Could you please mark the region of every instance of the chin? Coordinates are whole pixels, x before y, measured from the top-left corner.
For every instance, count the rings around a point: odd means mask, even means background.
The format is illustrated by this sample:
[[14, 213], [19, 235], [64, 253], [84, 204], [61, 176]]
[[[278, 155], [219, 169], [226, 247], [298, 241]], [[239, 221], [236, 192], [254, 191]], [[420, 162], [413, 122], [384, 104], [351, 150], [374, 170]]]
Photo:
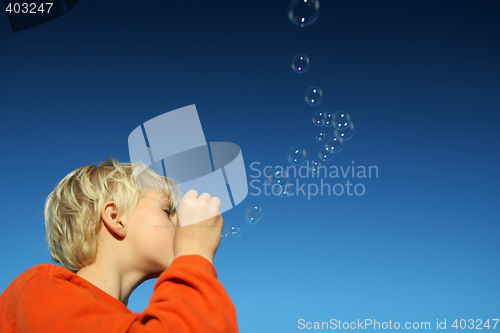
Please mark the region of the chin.
[[163, 271], [159, 272], [155, 271], [150, 273], [145, 276], [144, 281], [157, 278], [160, 276]]

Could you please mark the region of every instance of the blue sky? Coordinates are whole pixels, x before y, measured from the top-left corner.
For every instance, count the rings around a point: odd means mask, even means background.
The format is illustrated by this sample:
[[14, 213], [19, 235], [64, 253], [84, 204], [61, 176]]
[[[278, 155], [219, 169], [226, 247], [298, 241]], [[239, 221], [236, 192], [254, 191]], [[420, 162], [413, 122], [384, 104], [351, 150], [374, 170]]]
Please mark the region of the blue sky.
[[[240, 1], [152, 3], [81, 1], [72, 11], [50, 22], [18, 33], [11, 33], [6, 15], [0, 15], [0, 110], [2, 117], [0, 144], [2, 153], [1, 200], [2, 220], [0, 290], [4, 290], [15, 277], [33, 265], [52, 262], [44, 241], [43, 202], [58, 181], [75, 168], [112, 157], [125, 162], [129, 160], [127, 141], [130, 132], [145, 121], [180, 107], [196, 104], [207, 141], [227, 141], [240, 145], [250, 181], [258, 174], [249, 167], [254, 161], [263, 166], [287, 166], [286, 152], [292, 145], [303, 145], [314, 160], [321, 145], [314, 140], [317, 129], [310, 120], [315, 110], [348, 111], [355, 125], [355, 135], [326, 166], [377, 166], [378, 178], [325, 178], [322, 182], [363, 184], [364, 195], [328, 195], [280, 197], [250, 194], [239, 206], [224, 214], [225, 224], [240, 223], [242, 237], [222, 241], [214, 261], [220, 279], [235, 304], [241, 332], [300, 332], [298, 321], [321, 322], [336, 319], [349, 322], [368, 318], [383, 322], [431, 322], [446, 320], [449, 331], [454, 319], [498, 319], [500, 288], [499, 202], [500, 78], [500, 3], [493, 1], [321, 1], [321, 13], [316, 23], [303, 29], [291, 24], [286, 15], [288, 1]], [[129, 301], [129, 309], [140, 312], [147, 306], [154, 280], [138, 288]], [[263, 207], [264, 217], [255, 225], [244, 224], [245, 207], [254, 200]], [[290, 61], [297, 52], [309, 55], [311, 68], [300, 76], [291, 70]], [[313, 108], [304, 102], [304, 91], [312, 85], [322, 88], [325, 100]], [[297, 179], [306, 186], [321, 180]]]

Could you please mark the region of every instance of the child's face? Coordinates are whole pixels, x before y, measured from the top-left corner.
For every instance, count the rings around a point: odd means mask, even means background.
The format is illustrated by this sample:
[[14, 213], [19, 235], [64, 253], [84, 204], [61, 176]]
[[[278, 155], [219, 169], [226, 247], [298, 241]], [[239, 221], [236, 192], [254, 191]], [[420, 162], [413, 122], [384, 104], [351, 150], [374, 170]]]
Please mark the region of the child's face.
[[173, 250], [173, 241], [177, 219], [177, 215], [169, 215], [167, 211], [167, 196], [162, 197], [160, 201], [157, 200], [157, 194], [156, 190], [149, 190], [148, 195], [140, 199], [136, 208], [127, 219], [127, 234], [125, 240], [129, 242], [131, 252], [133, 268], [144, 272], [150, 277], [156, 277], [169, 267], [174, 257]]

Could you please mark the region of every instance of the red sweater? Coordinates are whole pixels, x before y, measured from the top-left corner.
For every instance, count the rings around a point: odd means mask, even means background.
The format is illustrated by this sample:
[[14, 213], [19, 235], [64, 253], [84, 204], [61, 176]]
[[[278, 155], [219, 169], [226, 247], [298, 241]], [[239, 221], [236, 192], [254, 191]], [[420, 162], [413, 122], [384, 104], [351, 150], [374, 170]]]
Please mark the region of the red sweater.
[[218, 280], [215, 268], [209, 261], [197, 254], [176, 258], [168, 269], [161, 274], [154, 287], [154, 291], [147, 308], [141, 313], [133, 313], [121, 302], [67, 269], [51, 264], [36, 265], [18, 276], [0, 296], [0, 333], [28, 333], [37, 332], [63, 333], [83, 332], [81, 333], [155, 332], [238, 333], [238, 328], [235, 308], [224, 288]]

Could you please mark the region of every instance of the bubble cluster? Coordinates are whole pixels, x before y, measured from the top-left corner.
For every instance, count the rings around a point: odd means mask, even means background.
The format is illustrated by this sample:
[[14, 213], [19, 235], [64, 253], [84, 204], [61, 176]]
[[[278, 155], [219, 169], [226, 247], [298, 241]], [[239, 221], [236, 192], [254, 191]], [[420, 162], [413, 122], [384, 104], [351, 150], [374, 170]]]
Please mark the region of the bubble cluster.
[[295, 145], [297, 146], [292, 146], [289, 150], [287, 154], [287, 158], [290, 163], [295, 166], [297, 166], [301, 165], [306, 161], [307, 157], [307, 153], [305, 149], [301, 146], [299, 145]]
[[309, 87], [306, 91], [305, 95], [305, 99], [306, 103], [312, 106], [314, 106], [318, 105], [322, 102], [323, 98], [323, 94], [321, 89], [319, 87], [313, 86], [314, 87]]
[[263, 212], [262, 208], [258, 203], [254, 202], [253, 202], [248, 205], [245, 215], [245, 220], [248, 224], [253, 225], [257, 223], [262, 217], [263, 216]]
[[292, 0], [289, 5], [288, 10], [288, 16], [291, 22], [296, 25], [300, 27], [305, 27], [310, 25], [314, 23], [318, 19], [320, 12], [320, 5], [318, 0]]
[[[323, 126], [327, 128], [316, 132], [316, 141], [323, 144], [318, 154], [319, 160], [311, 160], [307, 162], [307, 168], [313, 175], [317, 173], [319, 178], [319, 170], [322, 165], [320, 161], [329, 161], [343, 149], [345, 141], [350, 139], [354, 133], [354, 125], [348, 113], [340, 111], [334, 113], [317, 110], [312, 117], [312, 121], [315, 126]], [[320, 5], [318, 0], [291, 0], [287, 12], [289, 18], [292, 23], [300, 27], [306, 27], [316, 22], [320, 13]], [[292, 184], [288, 184], [288, 176], [283, 168], [265, 168], [264, 174], [272, 188], [273, 194], [277, 196], [286, 197], [292, 196], [290, 188]], [[287, 160], [294, 166], [299, 166], [305, 163], [308, 156], [305, 148], [299, 145], [294, 145], [287, 151]], [[307, 55], [300, 53], [292, 57], [291, 68], [295, 73], [302, 74], [308, 71], [310, 67], [310, 60]], [[245, 220], [250, 225], [256, 224], [262, 217], [263, 211], [261, 205], [252, 201], [246, 209]], [[311, 86], [306, 90], [304, 98], [307, 104], [311, 106], [317, 106], [323, 102], [323, 92], [318, 86]], [[233, 224], [222, 232], [221, 239], [229, 237], [238, 238], [241, 234], [241, 226]]]
[[304, 54], [298, 54], [293, 57], [292, 61], [291, 66], [294, 71], [299, 74], [305, 73], [309, 69], [310, 65], [308, 56]]

